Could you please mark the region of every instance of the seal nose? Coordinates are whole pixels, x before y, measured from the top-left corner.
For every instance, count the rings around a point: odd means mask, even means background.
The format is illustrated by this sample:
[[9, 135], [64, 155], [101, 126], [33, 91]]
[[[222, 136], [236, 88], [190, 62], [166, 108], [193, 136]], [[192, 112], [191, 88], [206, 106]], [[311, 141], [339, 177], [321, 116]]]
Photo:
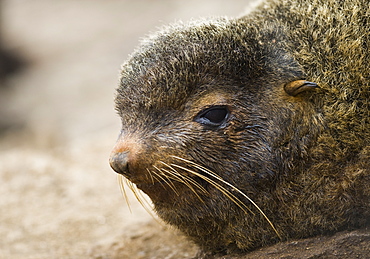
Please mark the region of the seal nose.
[[128, 172], [128, 159], [129, 151], [123, 151], [121, 152], [112, 152], [112, 153], [109, 160], [111, 168], [116, 172], [120, 174], [127, 174]]
[[124, 135], [121, 135], [111, 153], [109, 161], [111, 167], [114, 171], [127, 177], [131, 176], [132, 178], [134, 172], [137, 171], [138, 153], [139, 155], [140, 145], [136, 139], [128, 137]]

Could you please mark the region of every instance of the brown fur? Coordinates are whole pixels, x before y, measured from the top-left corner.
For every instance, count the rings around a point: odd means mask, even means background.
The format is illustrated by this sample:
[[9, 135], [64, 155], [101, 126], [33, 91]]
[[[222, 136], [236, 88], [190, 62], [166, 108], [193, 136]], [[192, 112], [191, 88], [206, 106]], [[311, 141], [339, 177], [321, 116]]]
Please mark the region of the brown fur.
[[[167, 222], [178, 227], [208, 253], [226, 253], [243, 252], [281, 240], [331, 233], [341, 230], [366, 226], [370, 219], [370, 64], [369, 44], [370, 30], [370, 11], [368, 1], [362, 0], [283, 0], [268, 1], [248, 16], [237, 19], [220, 18], [173, 25], [165, 28], [147, 39], [123, 66], [121, 81], [116, 99], [117, 110], [122, 119], [122, 132], [110, 159], [113, 169], [124, 175], [152, 198], [157, 214]], [[199, 119], [209, 107], [226, 107], [229, 113], [225, 121], [215, 127], [203, 123]]]

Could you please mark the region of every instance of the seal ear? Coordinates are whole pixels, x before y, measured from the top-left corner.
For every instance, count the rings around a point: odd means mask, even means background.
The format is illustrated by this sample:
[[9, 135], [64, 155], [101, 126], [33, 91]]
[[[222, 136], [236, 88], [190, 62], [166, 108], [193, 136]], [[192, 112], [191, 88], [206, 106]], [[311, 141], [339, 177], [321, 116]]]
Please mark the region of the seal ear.
[[308, 91], [311, 91], [317, 88], [319, 88], [319, 86], [315, 83], [303, 80], [295, 80], [284, 85], [284, 89], [287, 94], [291, 96], [296, 96], [300, 93]]

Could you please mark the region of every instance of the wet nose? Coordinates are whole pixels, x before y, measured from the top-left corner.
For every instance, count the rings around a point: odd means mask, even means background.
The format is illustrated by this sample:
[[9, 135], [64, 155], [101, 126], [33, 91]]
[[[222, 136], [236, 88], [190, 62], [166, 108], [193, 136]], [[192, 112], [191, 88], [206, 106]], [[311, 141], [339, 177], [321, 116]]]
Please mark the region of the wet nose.
[[110, 157], [110, 165], [112, 169], [116, 172], [120, 174], [124, 174], [124, 175], [128, 173], [128, 159], [129, 151], [124, 151], [122, 152], [112, 152], [111, 156]]

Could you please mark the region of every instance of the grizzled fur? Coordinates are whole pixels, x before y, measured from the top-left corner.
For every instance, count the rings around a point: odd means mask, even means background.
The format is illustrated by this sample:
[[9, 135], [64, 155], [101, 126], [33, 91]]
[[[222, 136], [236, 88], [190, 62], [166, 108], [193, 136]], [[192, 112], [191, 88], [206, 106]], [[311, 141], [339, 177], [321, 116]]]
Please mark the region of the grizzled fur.
[[[340, 230], [367, 226], [370, 219], [370, 22], [370, 8], [367, 0], [277, 0], [266, 2], [247, 16], [236, 19], [221, 18], [174, 24], [147, 38], [123, 66], [121, 80], [116, 99], [116, 108], [122, 119], [122, 131], [111, 160], [111, 166], [149, 195], [159, 216], [165, 221], [178, 227], [204, 250], [213, 253], [243, 252], [281, 240], [331, 233]], [[200, 112], [212, 106], [228, 107], [230, 113], [225, 122], [217, 127], [209, 127], [196, 120]], [[201, 175], [205, 174], [192, 162], [220, 176], [228, 185], [209, 176], [247, 206], [249, 210], [243, 210], [227, 195], [198, 175], [190, 173], [190, 169]], [[301, 79], [316, 83], [319, 87], [291, 96], [284, 91], [284, 85]], [[258, 205], [275, 227], [278, 234], [254, 205], [236, 190], [240, 190]], [[176, 171], [185, 178], [168, 175], [170, 171]], [[194, 181], [186, 186], [184, 178]]]

